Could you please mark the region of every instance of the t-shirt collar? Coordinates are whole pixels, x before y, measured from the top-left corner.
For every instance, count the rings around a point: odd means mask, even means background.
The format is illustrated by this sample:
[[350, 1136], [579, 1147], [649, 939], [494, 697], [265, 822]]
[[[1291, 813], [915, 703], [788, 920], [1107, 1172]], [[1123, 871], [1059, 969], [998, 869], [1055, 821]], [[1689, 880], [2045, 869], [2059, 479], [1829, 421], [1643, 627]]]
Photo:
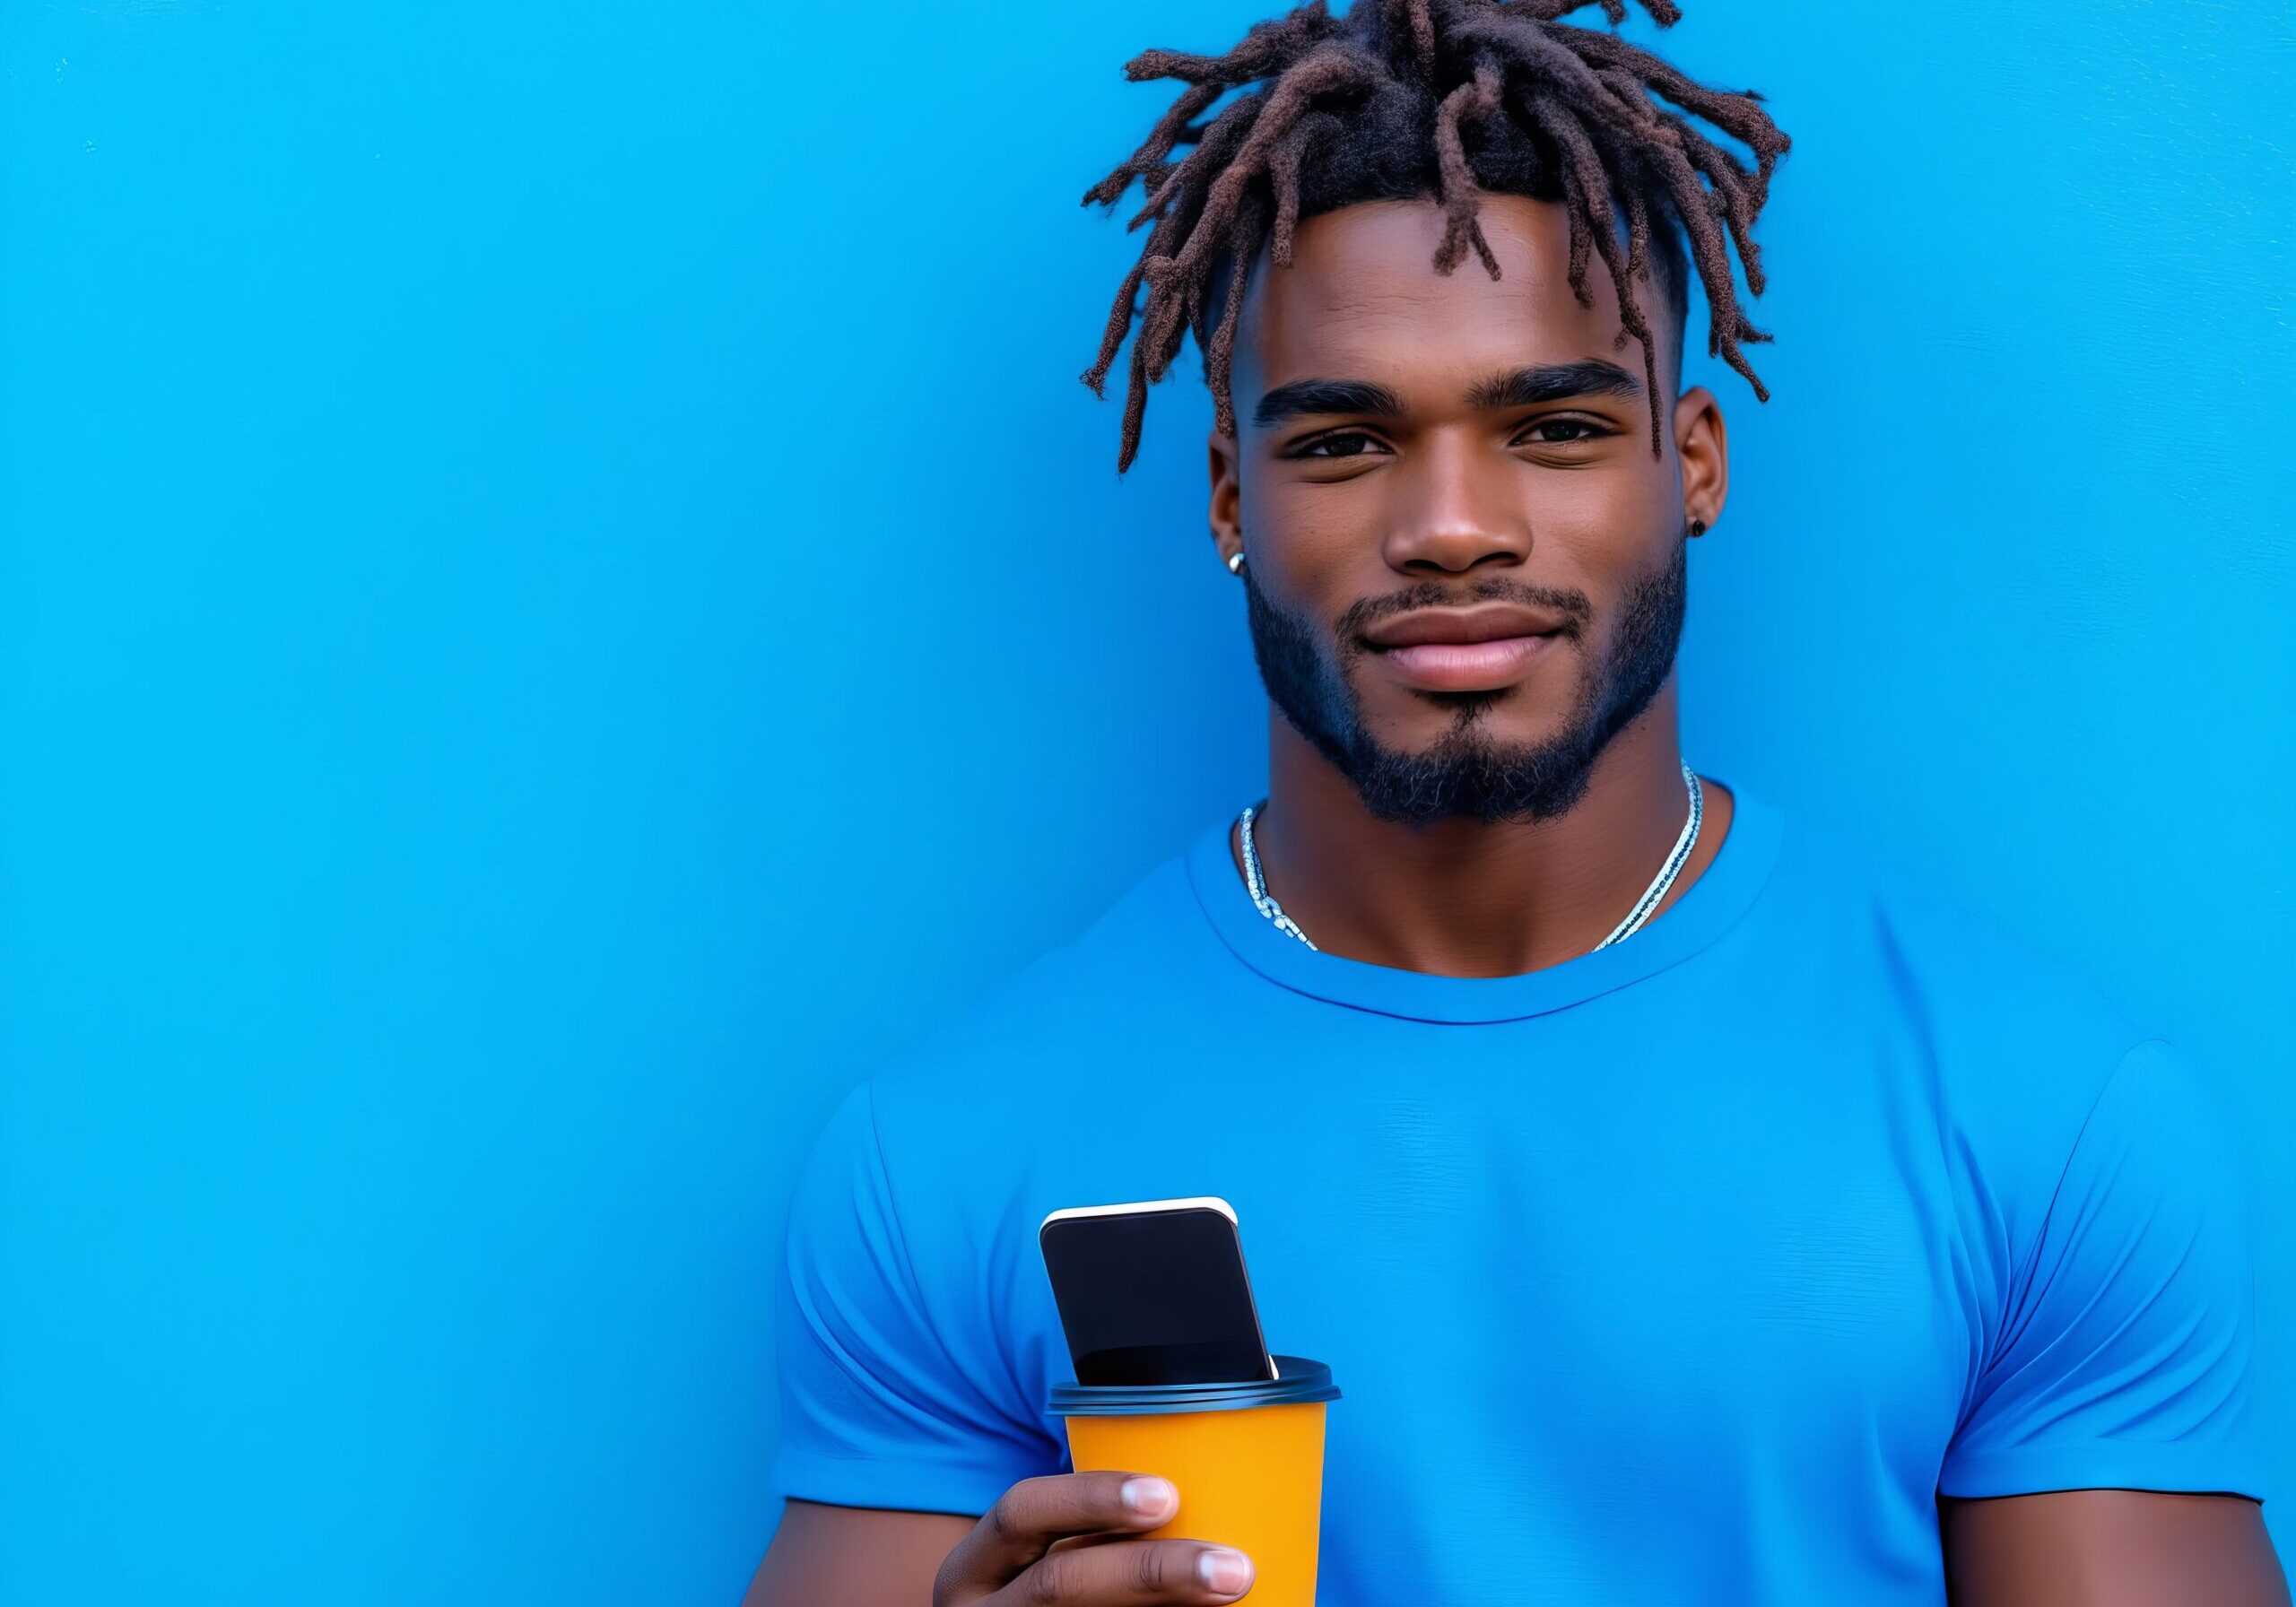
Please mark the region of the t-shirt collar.
[[1491, 978], [1453, 977], [1370, 963], [1309, 948], [1267, 920], [1251, 900], [1228, 846], [1232, 813], [1202, 827], [1185, 856], [1188, 878], [1203, 914], [1237, 960], [1274, 984], [1329, 1003], [1406, 1019], [1450, 1023], [1484, 1023], [1522, 1019], [1558, 1011], [1626, 986], [1681, 962], [1709, 945], [1736, 922], [1760, 894], [1778, 857], [1783, 822], [1775, 809], [1733, 785], [1734, 815], [1722, 847], [1702, 874], [1659, 916], [1615, 944], [1536, 971]]

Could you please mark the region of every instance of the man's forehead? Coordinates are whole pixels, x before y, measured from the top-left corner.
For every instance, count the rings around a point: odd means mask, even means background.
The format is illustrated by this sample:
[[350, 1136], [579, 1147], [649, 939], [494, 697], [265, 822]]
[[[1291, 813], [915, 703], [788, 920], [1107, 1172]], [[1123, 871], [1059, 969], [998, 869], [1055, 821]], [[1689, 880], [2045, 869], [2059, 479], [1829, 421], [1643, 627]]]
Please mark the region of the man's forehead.
[[1431, 265], [1445, 229], [1444, 211], [1433, 202], [1384, 201], [1358, 204], [1302, 221], [1295, 236], [1292, 262], [1282, 267], [1263, 256], [1248, 284], [1236, 353], [1238, 378], [1257, 390], [1313, 376], [1375, 378], [1392, 385], [1441, 372], [1468, 375], [1610, 357], [1621, 324], [1615, 295], [1599, 259], [1590, 259], [1586, 274], [1594, 306], [1582, 306], [1569, 282], [1569, 222], [1561, 205], [1518, 196], [1485, 195], [1478, 216], [1501, 273], [1494, 282], [1472, 252], [1447, 276]]

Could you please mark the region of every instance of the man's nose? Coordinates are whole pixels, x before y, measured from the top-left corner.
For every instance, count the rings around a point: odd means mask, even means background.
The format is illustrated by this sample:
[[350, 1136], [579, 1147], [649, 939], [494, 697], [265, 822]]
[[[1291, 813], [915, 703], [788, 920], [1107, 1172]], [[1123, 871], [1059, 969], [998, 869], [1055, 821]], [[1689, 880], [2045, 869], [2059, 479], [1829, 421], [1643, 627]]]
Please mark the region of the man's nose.
[[1463, 574], [1479, 565], [1503, 567], [1524, 562], [1532, 548], [1529, 519], [1520, 499], [1520, 485], [1506, 472], [1517, 465], [1490, 462], [1488, 449], [1464, 439], [1442, 439], [1439, 431], [1429, 438], [1399, 474], [1389, 477], [1396, 494], [1384, 545], [1386, 560], [1398, 572], [1424, 576], [1437, 572]]

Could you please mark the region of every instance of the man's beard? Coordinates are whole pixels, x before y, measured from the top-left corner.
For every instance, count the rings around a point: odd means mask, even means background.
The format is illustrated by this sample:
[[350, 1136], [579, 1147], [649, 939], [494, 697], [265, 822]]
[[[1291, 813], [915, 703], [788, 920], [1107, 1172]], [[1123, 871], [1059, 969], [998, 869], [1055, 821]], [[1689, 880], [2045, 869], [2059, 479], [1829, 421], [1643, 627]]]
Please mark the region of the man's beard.
[[[1351, 606], [1328, 635], [1270, 602], [1244, 565], [1249, 628], [1259, 670], [1270, 698], [1292, 726], [1348, 778], [1374, 818], [1417, 826], [1452, 815], [1537, 821], [1560, 816], [1577, 804], [1590, 781], [1594, 762], [1612, 740], [1647, 708], [1672, 670], [1686, 613], [1686, 528], [1662, 564], [1627, 589], [1608, 651], [1598, 660], [1583, 652], [1577, 695], [1561, 730], [1543, 743], [1502, 744], [1489, 738], [1480, 717], [1509, 691], [1428, 694], [1457, 710], [1451, 727], [1424, 752], [1406, 753], [1384, 746], [1363, 726], [1359, 698], [1348, 674], [1366, 651], [1360, 636], [1370, 621], [1409, 609], [1461, 602], [1460, 593], [1431, 583]], [[1562, 638], [1584, 645], [1594, 614], [1583, 592], [1537, 587], [1494, 577], [1467, 590], [1464, 601], [1517, 601], [1563, 615]]]

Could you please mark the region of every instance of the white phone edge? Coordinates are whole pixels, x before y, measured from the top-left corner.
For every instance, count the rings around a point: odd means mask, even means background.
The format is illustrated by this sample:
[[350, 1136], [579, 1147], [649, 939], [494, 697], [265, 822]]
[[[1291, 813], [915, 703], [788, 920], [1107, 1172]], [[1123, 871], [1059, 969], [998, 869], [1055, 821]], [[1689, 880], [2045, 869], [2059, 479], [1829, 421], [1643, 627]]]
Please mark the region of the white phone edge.
[[1217, 1196], [1192, 1196], [1188, 1197], [1058, 1209], [1048, 1213], [1039, 1224], [1039, 1230], [1056, 1220], [1116, 1214], [1141, 1213], [1152, 1211], [1209, 1207], [1225, 1216], [1232, 1225], [1238, 1225], [1237, 1213], [1228, 1201]]

